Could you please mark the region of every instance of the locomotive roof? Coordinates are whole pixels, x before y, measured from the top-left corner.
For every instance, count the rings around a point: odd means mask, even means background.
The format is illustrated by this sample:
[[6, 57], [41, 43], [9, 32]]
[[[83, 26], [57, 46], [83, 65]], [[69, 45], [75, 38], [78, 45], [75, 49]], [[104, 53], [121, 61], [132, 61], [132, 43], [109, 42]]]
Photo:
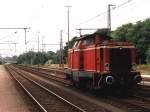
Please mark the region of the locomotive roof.
[[95, 32], [92, 34], [87, 34], [83, 35], [76, 40], [81, 40], [87, 38], [94, 38], [96, 36], [94, 35], [99, 35], [101, 38], [106, 39], [104, 38], [109, 39], [112, 37], [108, 36], [108, 29], [104, 28], [105, 29], [100, 29]]

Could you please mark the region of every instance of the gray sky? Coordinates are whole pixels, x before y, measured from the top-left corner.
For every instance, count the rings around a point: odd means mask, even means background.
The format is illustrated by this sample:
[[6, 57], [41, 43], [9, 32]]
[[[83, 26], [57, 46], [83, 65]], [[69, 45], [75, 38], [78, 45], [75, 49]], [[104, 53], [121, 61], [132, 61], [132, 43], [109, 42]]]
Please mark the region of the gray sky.
[[[107, 4], [113, 4], [117, 6], [129, 0], [0, 0], [0, 12], [1, 16], [0, 21], [0, 27], [31, 27], [31, 29], [27, 31], [28, 50], [34, 49], [35, 51], [37, 48], [37, 38], [39, 34], [40, 40], [40, 44], [44, 43], [58, 44], [60, 36], [60, 30], [64, 30], [63, 35], [63, 41], [66, 42], [67, 40], [67, 9], [64, 5], [73, 5], [70, 9], [70, 39], [74, 36], [78, 36], [79, 34], [76, 28], [102, 28], [107, 27], [107, 13], [101, 16], [97, 16], [107, 10]], [[112, 28], [113, 30], [118, 27], [124, 24], [131, 22], [135, 22], [150, 17], [150, 0], [130, 0], [130, 2], [123, 6], [112, 11]], [[0, 54], [3, 56], [11, 56], [17, 53], [18, 54], [25, 52], [24, 37], [24, 30], [0, 30], [0, 43], [16, 42], [17, 44], [16, 53], [14, 44], [0, 44]], [[45, 46], [45, 50], [51, 50], [55, 51], [60, 47], [57, 45]], [[92, 33], [92, 31], [87, 32], [82, 33]], [[91, 19], [96, 16], [98, 17]], [[39, 47], [42, 49], [42, 46]], [[90, 21], [86, 21], [90, 19]]]

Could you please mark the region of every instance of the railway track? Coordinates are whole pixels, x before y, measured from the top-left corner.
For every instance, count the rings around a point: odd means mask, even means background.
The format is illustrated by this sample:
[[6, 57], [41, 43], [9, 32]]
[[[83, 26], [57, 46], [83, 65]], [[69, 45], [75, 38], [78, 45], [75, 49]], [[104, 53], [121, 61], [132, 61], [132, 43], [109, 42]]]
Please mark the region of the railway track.
[[[62, 76], [60, 75], [64, 75], [64, 69], [56, 69], [58, 68], [54, 69], [56, 68], [51, 69], [39, 67], [35, 67], [31, 66], [29, 68], [33, 69], [44, 72], [48, 72], [56, 74]], [[22, 65], [18, 65], [16, 66], [23, 67], [27, 67], [29, 66]]]
[[64, 84], [72, 86], [72, 83], [70, 81], [66, 80], [66, 78], [62, 71], [58, 70], [60, 71], [56, 71], [53, 69], [54, 70], [49, 70], [45, 69], [47, 70], [41, 68], [39, 69], [34, 67], [30, 67], [19, 65], [13, 65], [16, 67], [29, 72], [35, 74], [39, 75], [46, 78], [56, 81], [60, 83], [60, 82]]
[[[38, 69], [40, 73], [41, 72], [46, 74], [50, 73], [53, 74], [57, 74], [56, 78], [57, 77], [66, 79], [64, 78], [66, 78], [64, 74], [64, 70], [62, 69], [53, 69], [55, 68], [51, 69], [45, 68], [39, 67], [41, 68], [35, 67], [30, 67], [23, 65], [17, 65], [17, 67], [23, 68], [23, 69], [27, 67], [33, 70], [34, 70], [38, 71]], [[150, 82], [150, 78], [144, 77], [142, 77], [142, 80], [145, 81]]]
[[37, 104], [41, 109], [42, 111], [47, 112], [86, 112], [86, 111], [75, 105], [58, 95], [50, 90], [46, 88], [40, 84], [31, 79], [24, 75], [23, 74], [22, 72], [18, 71], [18, 70], [11, 67], [7, 67], [7, 68], [13, 77], [21, 86], [26, 92]]
[[108, 99], [111, 99], [121, 104], [121, 105], [125, 105], [127, 108], [129, 112], [150, 112], [150, 100], [147, 99], [142, 97], [136, 96], [134, 96], [132, 97], [120, 99], [112, 97]]
[[[100, 105], [95, 103], [91, 103], [90, 101], [83, 99], [77, 95], [73, 93], [71, 93], [65, 90], [64, 92], [64, 88], [58, 88], [53, 86], [53, 84], [48, 85], [48, 83], [44, 82], [41, 80], [39, 80], [29, 75], [31, 75], [29, 72], [29, 74], [28, 74], [25, 72], [23, 73], [21, 69], [21, 73], [19, 74], [23, 74], [29, 78], [42, 85], [46, 88], [49, 89], [54, 92], [68, 101], [72, 102], [72, 104], [73, 104], [84, 110], [86, 112], [117, 112], [109, 108], [112, 108], [112, 107], [107, 108], [109, 109], [107, 109], [106, 105], [105, 107], [103, 107]], [[17, 69], [19, 68], [15, 68], [15, 71], [19, 71]], [[33, 74], [32, 75], [35, 76], [37, 77], [37, 75]], [[60, 111], [63, 112], [68, 112], [66, 111]], [[118, 112], [122, 112], [123, 111], [118, 111]], [[51, 84], [51, 81], [47, 81], [50, 82]], [[54, 112], [56, 111], [51, 111]], [[39, 77], [40, 77], [39, 75], [38, 78]], [[118, 108], [117, 110], [119, 110]]]
[[150, 82], [150, 78], [142, 77], [143, 82], [144, 81], [146, 81]]
[[[38, 68], [34, 67], [30, 67], [19, 65], [15, 65], [16, 67], [20, 67], [19, 68], [29, 72], [37, 74], [44, 77], [49, 78], [58, 82], [64, 83], [64, 84], [72, 86], [72, 83], [70, 81], [66, 80], [66, 76], [64, 75], [63, 70], [51, 69], [53, 70], [43, 68], [39, 68], [39, 71]], [[149, 81], [150, 83], [150, 79], [148, 78], [143, 78], [143, 80], [140, 84], [140, 89], [142, 89], [144, 91], [150, 91], [150, 86], [146, 85], [145, 82], [145, 81]]]
[[[150, 104], [149, 106], [150, 102], [149, 100], [142, 100], [145, 98], [137, 98], [139, 99], [135, 98], [121, 99], [116, 98], [112, 97], [108, 97], [107, 100], [112, 100], [110, 102], [113, 103], [111, 102], [117, 103], [114, 105], [125, 105], [125, 107], [126, 107], [128, 111], [133, 112], [149, 112], [150, 110]], [[30, 69], [33, 73], [32, 69], [34, 68]], [[56, 76], [54, 75], [53, 75], [51, 76]], [[107, 101], [108, 102], [109, 104], [109, 101]], [[106, 100], [105, 98], [104, 100]], [[41, 71], [40, 72], [41, 74]]]

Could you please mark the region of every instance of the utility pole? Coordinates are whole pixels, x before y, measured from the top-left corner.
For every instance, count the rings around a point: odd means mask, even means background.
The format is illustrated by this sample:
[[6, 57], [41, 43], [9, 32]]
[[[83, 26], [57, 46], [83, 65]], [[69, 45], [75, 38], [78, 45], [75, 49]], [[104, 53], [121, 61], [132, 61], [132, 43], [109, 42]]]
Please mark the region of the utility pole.
[[38, 32], [38, 72], [39, 70], [39, 64], [40, 60], [39, 49], [39, 33], [41, 32]]
[[68, 50], [70, 46], [69, 45], [69, 41], [70, 31], [70, 27], [69, 29], [70, 25], [70, 17], [69, 13], [70, 15], [69, 11], [70, 7], [73, 7], [71, 5], [67, 5], [64, 7], [67, 7], [68, 11], [68, 16], [67, 14], [68, 22]]
[[60, 62], [59, 67], [64, 67], [64, 66], [63, 63], [64, 65], [63, 58], [63, 49], [62, 38], [62, 34], [63, 30], [60, 30]]
[[25, 34], [25, 40], [26, 52], [27, 54], [27, 44], [26, 35], [27, 31], [26, 33], [27, 29], [28, 28], [24, 28]]
[[16, 49], [16, 44], [18, 43], [14, 43], [15, 47], [15, 54], [17, 50]]
[[115, 6], [116, 5], [108, 4], [108, 17], [107, 26], [109, 35], [110, 37], [111, 29], [111, 7]]
[[42, 36], [42, 52], [46, 51], [45, 50], [44, 40], [44, 36]]
[[[20, 30], [19, 29], [23, 30], [22, 29], [25, 31], [25, 41], [26, 51], [27, 53], [27, 46], [26, 37], [26, 33], [27, 29], [31, 29], [29, 28], [31, 27], [27, 28], [28, 27], [22, 28], [17, 27], [19, 28], [10, 27], [8, 28], [1, 28], [3, 27], [0, 28], [1, 30], [4, 29], [2, 30], [14, 29], [12, 30], [16, 29]], [[27, 62], [27, 58], [26, 56], [26, 60]]]

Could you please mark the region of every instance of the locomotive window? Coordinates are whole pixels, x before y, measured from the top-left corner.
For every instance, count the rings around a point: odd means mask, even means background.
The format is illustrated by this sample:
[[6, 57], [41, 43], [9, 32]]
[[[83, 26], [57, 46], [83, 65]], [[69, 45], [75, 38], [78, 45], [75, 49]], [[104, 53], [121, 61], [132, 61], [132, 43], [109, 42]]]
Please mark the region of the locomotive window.
[[82, 45], [90, 45], [94, 44], [95, 40], [95, 38], [88, 38], [82, 41]]
[[78, 41], [76, 41], [73, 47], [74, 48], [78, 45]]
[[83, 40], [82, 43], [82, 45], [86, 45], [87, 44], [86, 40]]

